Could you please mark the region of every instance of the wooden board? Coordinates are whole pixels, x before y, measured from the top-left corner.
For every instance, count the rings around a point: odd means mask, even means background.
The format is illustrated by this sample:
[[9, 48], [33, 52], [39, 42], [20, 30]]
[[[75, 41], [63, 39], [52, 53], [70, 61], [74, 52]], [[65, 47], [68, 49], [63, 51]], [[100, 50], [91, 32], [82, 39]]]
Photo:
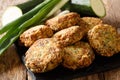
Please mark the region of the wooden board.
[[[29, 79], [27, 80], [32, 80], [29, 75], [28, 73], [28, 76], [25, 68], [22, 64], [19, 58], [15, 48], [17, 48], [14, 45], [10, 47], [5, 53], [5, 55], [1, 56], [0, 59], [0, 80], [24, 80]], [[119, 16], [120, 11], [119, 4], [120, 4], [120, 0], [103, 0], [104, 3], [106, 7], [107, 12], [107, 16], [104, 18], [103, 17], [104, 22], [112, 25], [116, 27], [120, 28], [120, 14]], [[73, 80], [119, 80], [120, 78], [120, 68], [116, 69], [106, 72], [92, 75], [91, 75], [75, 79]], [[2, 14], [6, 8], [7, 6], [17, 4], [25, 1], [27, 0], [0, 0], [0, 15], [2, 15]]]

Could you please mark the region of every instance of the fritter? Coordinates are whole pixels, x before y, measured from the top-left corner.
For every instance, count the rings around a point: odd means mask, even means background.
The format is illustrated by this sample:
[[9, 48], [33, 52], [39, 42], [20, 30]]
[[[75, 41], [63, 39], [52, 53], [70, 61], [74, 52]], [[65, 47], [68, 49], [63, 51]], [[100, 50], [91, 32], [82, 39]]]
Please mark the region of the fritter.
[[88, 33], [88, 35], [89, 41], [91, 45], [96, 51], [96, 52], [102, 56], [106, 56], [109, 57], [119, 52], [120, 50], [120, 39], [118, 35], [117, 31], [114, 26], [113, 28], [111, 25], [104, 24], [100, 24], [98, 25], [97, 25], [91, 29]]
[[73, 45], [68, 46], [64, 48], [64, 53], [62, 65], [67, 68], [74, 70], [81, 68], [87, 67], [90, 66], [90, 65], [93, 61], [95, 57], [95, 56], [92, 49], [89, 44], [85, 42], [80, 41], [78, 42]]
[[28, 50], [26, 53], [25, 59], [25, 63], [26, 67], [32, 71], [32, 72], [39, 73], [46, 72], [51, 70], [55, 68], [61, 63], [63, 54], [63, 51], [61, 47], [55, 43], [53, 39], [49, 38], [44, 38], [46, 39], [40, 39], [35, 42]]
[[79, 25], [85, 27], [86, 27], [86, 32], [87, 32], [95, 26], [99, 24], [102, 24], [103, 22], [100, 18], [90, 17], [84, 17], [80, 19]]
[[74, 26], [79, 23], [80, 17], [80, 15], [74, 12], [70, 12], [72, 13], [64, 14], [66, 15], [57, 16], [53, 18], [46, 21], [46, 25], [50, 27], [52, 30], [57, 31], [64, 29], [69, 27]]
[[66, 46], [74, 43], [80, 40], [81, 40], [85, 33], [85, 31], [84, 27], [77, 26], [74, 26], [67, 28], [60, 31], [54, 34], [53, 37], [54, 38], [57, 40], [55, 41], [59, 43], [57, 44], [60, 44], [62, 46]]
[[43, 38], [48, 38], [52, 36], [53, 34], [53, 33], [52, 29], [44, 25], [40, 25], [33, 27], [27, 30], [20, 35], [20, 39], [21, 43], [22, 43], [26, 46], [28, 47], [32, 45], [36, 40]]

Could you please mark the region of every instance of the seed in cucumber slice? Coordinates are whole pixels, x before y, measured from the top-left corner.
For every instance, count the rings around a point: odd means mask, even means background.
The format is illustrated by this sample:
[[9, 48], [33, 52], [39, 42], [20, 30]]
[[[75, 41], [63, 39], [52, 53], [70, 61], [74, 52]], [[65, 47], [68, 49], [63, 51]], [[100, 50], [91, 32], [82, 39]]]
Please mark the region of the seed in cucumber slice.
[[3, 14], [2, 17], [1, 21], [3, 26], [4, 26], [9, 23], [13, 21], [23, 15], [23, 14], [20, 8], [19, 8], [15, 6], [11, 6], [7, 8]]

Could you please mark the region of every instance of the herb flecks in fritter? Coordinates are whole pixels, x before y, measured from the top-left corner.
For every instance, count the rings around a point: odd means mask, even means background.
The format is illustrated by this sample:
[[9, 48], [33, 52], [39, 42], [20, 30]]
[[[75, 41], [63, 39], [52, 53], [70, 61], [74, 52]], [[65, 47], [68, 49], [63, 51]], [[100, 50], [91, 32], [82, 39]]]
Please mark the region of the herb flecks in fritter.
[[46, 25], [50, 27], [52, 30], [57, 31], [64, 29], [69, 27], [74, 26], [78, 24], [80, 19], [80, 15], [74, 12], [70, 12], [72, 13], [64, 14], [66, 15], [57, 16], [46, 21]]
[[56, 43], [53, 39], [49, 38], [44, 38], [46, 39], [40, 39], [35, 42], [28, 50], [26, 53], [25, 59], [25, 63], [26, 67], [32, 71], [32, 72], [41, 73], [49, 71], [57, 67], [62, 61], [63, 51], [61, 47], [57, 44]]
[[64, 50], [63, 63], [62, 63], [64, 67], [74, 70], [81, 68], [88, 67], [91, 63], [92, 65], [93, 59], [94, 61], [95, 56], [92, 49], [89, 44], [85, 42], [80, 41], [78, 42], [73, 45], [68, 46], [64, 48]]
[[119, 39], [118, 34], [114, 26], [113, 28], [111, 25], [104, 24], [100, 24], [98, 25], [97, 25], [91, 29], [88, 33], [89, 43], [90, 41], [91, 46], [95, 49], [97, 53], [103, 56], [107, 56], [108, 57], [112, 56], [120, 51], [120, 37]]
[[48, 38], [52, 36], [53, 34], [53, 33], [52, 29], [47, 26], [43, 25], [39, 25], [34, 27], [33, 27], [27, 30], [20, 35], [20, 39], [21, 43], [25, 43], [23, 44], [28, 47], [32, 45], [36, 40], [43, 38]]
[[67, 46], [76, 42], [82, 39], [85, 34], [85, 28], [80, 26], [74, 26], [67, 28], [60, 31], [54, 34], [53, 37], [54, 38], [56, 39], [56, 43], [57, 42], [62, 46]]

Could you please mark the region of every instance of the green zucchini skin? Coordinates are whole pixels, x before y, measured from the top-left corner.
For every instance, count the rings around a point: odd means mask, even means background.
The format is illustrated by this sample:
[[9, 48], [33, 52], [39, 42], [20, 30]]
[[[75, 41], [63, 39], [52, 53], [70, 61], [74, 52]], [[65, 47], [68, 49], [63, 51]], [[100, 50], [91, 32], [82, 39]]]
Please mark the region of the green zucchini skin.
[[91, 7], [92, 6], [82, 5], [72, 4], [71, 7], [71, 11], [76, 12], [77, 12], [82, 16], [90, 16], [97, 17], [97, 16], [93, 11]]
[[27, 0], [29, 1], [16, 5], [18, 7], [22, 10], [23, 14], [34, 8], [35, 6], [43, 2], [45, 0]]

